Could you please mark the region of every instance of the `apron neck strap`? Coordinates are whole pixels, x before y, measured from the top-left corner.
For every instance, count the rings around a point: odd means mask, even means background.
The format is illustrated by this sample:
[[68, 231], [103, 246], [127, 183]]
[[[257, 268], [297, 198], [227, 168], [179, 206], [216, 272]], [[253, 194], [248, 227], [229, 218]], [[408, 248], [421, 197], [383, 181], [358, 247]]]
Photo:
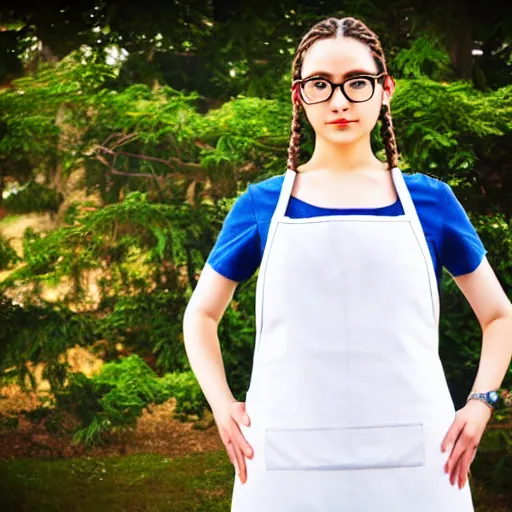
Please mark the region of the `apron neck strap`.
[[[400, 201], [403, 207], [405, 215], [408, 217], [416, 217], [416, 211], [410, 194], [405, 183], [402, 172], [399, 167], [394, 167], [391, 171], [394, 184]], [[274, 212], [274, 218], [279, 219], [284, 218], [293, 187], [297, 172], [290, 169], [287, 169], [276, 208]]]
[[413, 202], [410, 194], [405, 182], [402, 172], [398, 167], [394, 167], [391, 171], [393, 180], [397, 193], [399, 199], [403, 207], [405, 216], [409, 218], [416, 218], [417, 216], [416, 209]]
[[274, 214], [275, 219], [280, 219], [285, 216], [286, 211], [289, 201], [297, 172], [288, 168], [285, 174], [284, 179], [279, 198]]

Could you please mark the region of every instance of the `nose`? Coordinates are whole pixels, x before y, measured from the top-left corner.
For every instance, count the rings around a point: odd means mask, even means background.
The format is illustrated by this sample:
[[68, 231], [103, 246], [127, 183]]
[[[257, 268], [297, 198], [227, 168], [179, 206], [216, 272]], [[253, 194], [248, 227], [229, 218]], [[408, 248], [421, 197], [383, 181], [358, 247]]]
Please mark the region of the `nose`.
[[344, 95], [341, 90], [341, 86], [336, 86], [330, 101], [332, 107], [334, 107], [338, 109], [342, 109], [346, 110], [348, 107], [350, 103], [346, 97]]

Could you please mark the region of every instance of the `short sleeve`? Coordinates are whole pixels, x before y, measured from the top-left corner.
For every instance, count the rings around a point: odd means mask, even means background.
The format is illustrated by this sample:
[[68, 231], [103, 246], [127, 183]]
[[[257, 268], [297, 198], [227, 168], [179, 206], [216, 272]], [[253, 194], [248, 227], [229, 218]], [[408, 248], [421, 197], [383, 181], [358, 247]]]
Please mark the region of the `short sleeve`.
[[466, 212], [448, 184], [443, 183], [445, 191], [445, 199], [441, 232], [441, 240], [440, 257], [442, 265], [447, 269], [453, 277], [473, 272], [479, 265], [487, 253], [480, 238], [470, 220]]
[[250, 191], [248, 190], [238, 197], [225, 219], [221, 230], [214, 246], [208, 257], [207, 262], [212, 268], [223, 276], [238, 282], [248, 279], [254, 274], [260, 263], [260, 238]]

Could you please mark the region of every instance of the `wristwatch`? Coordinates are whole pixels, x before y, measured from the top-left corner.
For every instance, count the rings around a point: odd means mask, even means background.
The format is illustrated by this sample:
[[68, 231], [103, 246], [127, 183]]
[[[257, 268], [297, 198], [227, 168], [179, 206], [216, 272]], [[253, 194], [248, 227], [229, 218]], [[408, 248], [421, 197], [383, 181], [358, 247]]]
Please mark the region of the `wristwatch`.
[[486, 392], [480, 392], [470, 393], [467, 398], [466, 403], [472, 399], [477, 399], [482, 401], [488, 405], [491, 409], [495, 410], [497, 407], [499, 399], [499, 395], [497, 390]]

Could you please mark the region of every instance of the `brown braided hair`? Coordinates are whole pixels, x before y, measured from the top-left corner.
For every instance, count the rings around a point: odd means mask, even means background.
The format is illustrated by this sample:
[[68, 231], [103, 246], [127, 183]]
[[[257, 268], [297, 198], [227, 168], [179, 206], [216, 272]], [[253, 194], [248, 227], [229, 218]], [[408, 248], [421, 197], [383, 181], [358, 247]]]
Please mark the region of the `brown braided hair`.
[[[301, 79], [301, 70], [304, 54], [311, 45], [320, 39], [342, 37], [352, 37], [368, 45], [372, 52], [378, 69], [378, 73], [387, 73], [387, 68], [384, 53], [380, 42], [376, 34], [372, 31], [360, 20], [350, 17], [340, 19], [331, 17], [315, 24], [312, 28], [302, 39], [297, 49], [292, 66], [292, 78], [293, 106], [290, 143], [288, 150], [288, 158], [287, 167], [292, 170], [296, 170], [298, 165], [300, 149], [301, 126], [300, 117], [302, 106], [299, 100], [299, 85], [293, 87], [293, 81]], [[391, 115], [388, 105], [382, 105], [379, 117], [381, 121], [380, 133], [385, 147], [387, 162], [390, 169], [398, 166], [398, 153]]]

